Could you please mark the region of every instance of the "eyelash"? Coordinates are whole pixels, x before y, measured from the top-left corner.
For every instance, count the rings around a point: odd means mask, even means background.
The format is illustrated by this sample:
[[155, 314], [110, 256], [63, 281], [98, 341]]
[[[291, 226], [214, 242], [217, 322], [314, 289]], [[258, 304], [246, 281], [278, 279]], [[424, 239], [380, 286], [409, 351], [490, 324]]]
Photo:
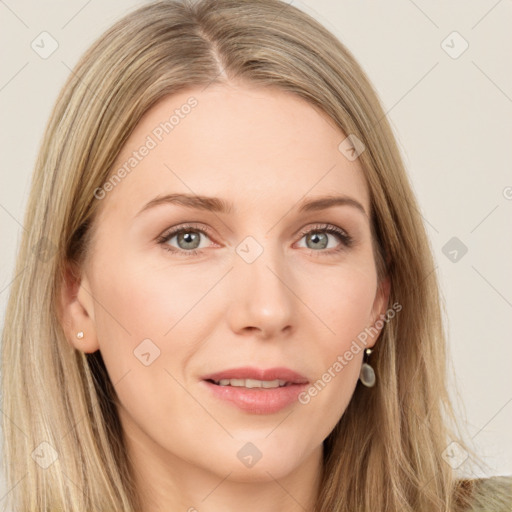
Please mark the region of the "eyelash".
[[[311, 255], [319, 256], [319, 253], [329, 256], [335, 255], [347, 248], [353, 247], [354, 239], [342, 229], [330, 224], [319, 224], [311, 228], [301, 231], [299, 240], [311, 233], [323, 232], [336, 235], [343, 245], [335, 249], [325, 250], [309, 250]], [[199, 255], [203, 249], [195, 249], [187, 251], [171, 247], [166, 243], [173, 237], [183, 232], [195, 231], [210, 236], [212, 231], [207, 228], [198, 228], [192, 225], [183, 225], [171, 231], [163, 234], [157, 238], [157, 243], [162, 245], [163, 249], [183, 257], [193, 257]]]

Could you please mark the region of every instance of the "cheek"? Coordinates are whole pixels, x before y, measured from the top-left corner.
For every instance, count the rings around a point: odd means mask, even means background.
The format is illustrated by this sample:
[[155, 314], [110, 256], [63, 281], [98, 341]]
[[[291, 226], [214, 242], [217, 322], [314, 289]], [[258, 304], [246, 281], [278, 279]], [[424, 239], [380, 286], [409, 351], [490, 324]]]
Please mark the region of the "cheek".
[[347, 407], [357, 384], [366, 341], [371, 339], [368, 329], [371, 321], [371, 313], [376, 292], [377, 282], [375, 273], [370, 270], [372, 266], [364, 267], [342, 267], [336, 272], [332, 272], [328, 279], [323, 280], [324, 285], [321, 291], [316, 286], [308, 296], [312, 309], [319, 314], [322, 324], [315, 322], [315, 350], [314, 355], [318, 372], [313, 383], [302, 397], [301, 402], [314, 415], [319, 414], [323, 419], [321, 427], [323, 435], [327, 435], [337, 422]]
[[[95, 279], [93, 289], [95, 300], [95, 320], [100, 350], [110, 378], [114, 385], [121, 405], [120, 414], [130, 420], [124, 423], [124, 428], [133, 428], [132, 422], [138, 425], [139, 429], [148, 433], [157, 426], [156, 433], [165, 432], [163, 425], [164, 418], [175, 418], [177, 411], [184, 410], [193, 411], [183, 420], [191, 430], [195, 416], [200, 414], [196, 404], [179, 383], [185, 384], [184, 369], [200, 343], [210, 331], [200, 328], [198, 320], [204, 318], [208, 308], [208, 300], [203, 305], [200, 300], [212, 286], [211, 279], [198, 277], [192, 273], [179, 272], [179, 268], [155, 268], [138, 259], [121, 258], [111, 262], [104, 261], [97, 266], [103, 270], [95, 275], [109, 276], [108, 280]], [[164, 445], [166, 440], [164, 435], [159, 441]], [[191, 287], [191, 277], [195, 283]]]
[[124, 386], [133, 387], [130, 401], [142, 396], [142, 403], [150, 396], [155, 398], [165, 392], [173, 381], [171, 375], [183, 382], [183, 371], [200, 344], [211, 332], [209, 319], [215, 315], [207, 294], [218, 279], [217, 272], [192, 272], [177, 264], [173, 267], [161, 257], [156, 265], [152, 259], [139, 257], [135, 254], [126, 254], [114, 260], [108, 257], [105, 250], [105, 256], [97, 259], [95, 278], [92, 283], [95, 300], [95, 321], [100, 349], [111, 379], [114, 384], [122, 378]]
[[[119, 241], [112, 241], [112, 253], [123, 253], [114, 259], [107, 254], [109, 250], [105, 250], [103, 256], [97, 258], [95, 287], [103, 301], [103, 311], [106, 322], [119, 324], [125, 338], [128, 330], [131, 338], [161, 338], [177, 326], [180, 319], [193, 312], [194, 307], [208, 291], [212, 284], [212, 272], [204, 272], [188, 269], [178, 260], [166, 260], [164, 248], [159, 254], [157, 248], [149, 255], [140, 250], [122, 251], [117, 248], [124, 245]], [[108, 276], [107, 281], [102, 276]]]
[[308, 281], [303, 280], [302, 289], [302, 294], [304, 301], [316, 315], [318, 321], [313, 320], [319, 330], [320, 338], [324, 343], [324, 353], [342, 349], [348, 342], [369, 324], [377, 288], [377, 279], [371, 263], [367, 265], [349, 264], [336, 267], [329, 267], [324, 269]]

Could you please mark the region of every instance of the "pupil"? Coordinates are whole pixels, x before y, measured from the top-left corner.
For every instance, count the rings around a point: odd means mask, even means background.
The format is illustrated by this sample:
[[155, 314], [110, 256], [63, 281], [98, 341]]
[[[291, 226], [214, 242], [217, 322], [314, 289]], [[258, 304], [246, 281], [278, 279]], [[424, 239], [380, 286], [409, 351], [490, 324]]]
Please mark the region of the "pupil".
[[324, 242], [325, 243], [321, 244], [321, 248], [325, 248], [327, 245], [327, 238], [326, 234], [323, 234], [315, 233], [311, 235], [310, 236], [310, 240], [311, 240], [316, 243], [317, 242], [319, 241], [319, 237], [324, 237]]
[[[185, 244], [194, 244], [194, 238], [196, 242], [197, 242], [199, 238], [197, 235], [189, 232], [184, 232], [186, 233], [182, 233], [179, 237], [179, 239], [185, 242]], [[188, 248], [196, 248], [197, 246], [198, 245], [191, 247], [185, 247]]]

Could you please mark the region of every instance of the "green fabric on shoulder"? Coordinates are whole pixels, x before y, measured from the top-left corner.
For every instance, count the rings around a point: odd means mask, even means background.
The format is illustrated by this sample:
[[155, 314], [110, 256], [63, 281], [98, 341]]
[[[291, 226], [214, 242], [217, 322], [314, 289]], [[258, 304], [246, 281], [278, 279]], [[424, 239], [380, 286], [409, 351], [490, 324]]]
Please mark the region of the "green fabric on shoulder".
[[473, 484], [474, 482], [472, 495], [469, 501], [469, 508], [465, 509], [468, 512], [512, 512], [512, 476], [495, 476], [487, 478], [480, 478], [472, 480]]

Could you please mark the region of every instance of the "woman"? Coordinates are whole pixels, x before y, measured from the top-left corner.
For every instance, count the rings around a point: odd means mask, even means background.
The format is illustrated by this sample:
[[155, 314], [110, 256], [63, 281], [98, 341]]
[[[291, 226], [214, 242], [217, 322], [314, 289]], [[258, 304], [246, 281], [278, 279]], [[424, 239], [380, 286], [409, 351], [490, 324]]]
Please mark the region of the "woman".
[[276, 0], [186, 2], [159, 1], [141, 8], [119, 21], [86, 52], [65, 85], [51, 116], [36, 166], [17, 267], [6, 316], [2, 350], [4, 464], [10, 491], [7, 498], [17, 510], [116, 511], [198, 510], [427, 511], [502, 510], [511, 504], [502, 478], [483, 482], [457, 479], [455, 471], [472, 452], [460, 438], [445, 385], [445, 346], [434, 267], [424, 227], [389, 125], [369, 81], [347, 49], [324, 28], [300, 10]]

